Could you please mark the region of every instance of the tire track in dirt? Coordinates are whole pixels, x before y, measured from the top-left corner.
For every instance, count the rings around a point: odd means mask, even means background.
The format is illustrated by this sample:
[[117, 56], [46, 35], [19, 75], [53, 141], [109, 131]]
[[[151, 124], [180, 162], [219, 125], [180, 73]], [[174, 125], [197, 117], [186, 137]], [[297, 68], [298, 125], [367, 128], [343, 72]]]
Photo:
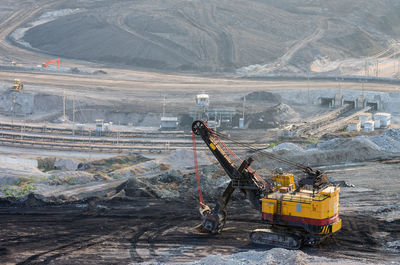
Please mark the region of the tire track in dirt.
[[[98, 264], [120, 263], [124, 264], [131, 263], [186, 262], [196, 260], [209, 255], [218, 254], [230, 254], [254, 249], [265, 250], [270, 249], [249, 244], [248, 231], [264, 226], [257, 213], [252, 211], [244, 201], [233, 201], [229, 208], [228, 220], [222, 235], [200, 235], [192, 228], [199, 223], [199, 217], [195, 210], [198, 207], [191, 202], [157, 200], [145, 198], [137, 198], [126, 201], [122, 200], [106, 202], [99, 202], [96, 206], [89, 209], [71, 206], [46, 206], [35, 208], [14, 207], [10, 208], [2, 207], [0, 211], [3, 217], [0, 221], [0, 235], [2, 239], [0, 246], [0, 262], [6, 263], [29, 264], [78, 264], [84, 260]], [[362, 259], [375, 262], [385, 259], [388, 254], [382, 251], [382, 243], [373, 236], [377, 232], [389, 232], [395, 237], [399, 235], [400, 223], [380, 221], [373, 216], [355, 215], [343, 215], [343, 230], [336, 234], [334, 238], [324, 243], [317, 248], [304, 248], [303, 251], [312, 255], [358, 259]], [[13, 235], [8, 232], [13, 229]]]

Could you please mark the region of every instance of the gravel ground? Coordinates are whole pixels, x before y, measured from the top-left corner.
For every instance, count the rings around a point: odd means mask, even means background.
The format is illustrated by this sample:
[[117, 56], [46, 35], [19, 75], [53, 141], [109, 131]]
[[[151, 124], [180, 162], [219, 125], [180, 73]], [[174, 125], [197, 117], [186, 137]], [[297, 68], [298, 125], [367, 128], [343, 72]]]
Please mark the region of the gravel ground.
[[266, 265], [270, 264], [281, 265], [320, 265], [337, 264], [348, 265], [375, 264], [365, 261], [357, 261], [346, 259], [335, 259], [308, 255], [302, 251], [296, 250], [290, 250], [279, 248], [274, 248], [267, 251], [250, 251], [224, 256], [220, 254], [207, 257], [195, 262], [188, 264], [193, 265], [213, 265], [217, 264], [236, 265]]
[[400, 129], [387, 129], [383, 134], [373, 137], [370, 138], [370, 140], [383, 149], [387, 151], [394, 152], [400, 152]]

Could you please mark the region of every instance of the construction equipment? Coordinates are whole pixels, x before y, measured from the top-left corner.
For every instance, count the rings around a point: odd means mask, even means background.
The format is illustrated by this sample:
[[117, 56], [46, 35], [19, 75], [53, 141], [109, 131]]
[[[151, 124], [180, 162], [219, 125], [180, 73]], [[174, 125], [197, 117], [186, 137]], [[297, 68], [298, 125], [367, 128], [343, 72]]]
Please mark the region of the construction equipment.
[[21, 92], [23, 89], [23, 84], [20, 79], [14, 79], [14, 84], [11, 88], [11, 90], [18, 92]]
[[60, 59], [53, 59], [55, 60], [50, 60], [42, 64], [42, 67], [47, 68], [45, 67], [49, 67], [47, 66], [52, 63], [57, 63], [57, 66], [59, 69], [60, 65]]
[[[235, 188], [241, 190], [254, 208], [261, 211], [261, 216], [265, 223], [265, 227], [252, 231], [249, 238], [254, 244], [270, 245], [292, 249], [299, 249], [302, 245], [316, 246], [341, 228], [341, 220], [338, 213], [340, 188], [328, 183], [326, 173], [311, 168], [285, 159], [281, 157], [249, 147], [222, 134], [214, 131], [203, 121], [199, 120], [192, 123], [194, 151], [195, 153], [195, 140], [194, 135], [200, 135], [231, 180], [221, 197], [217, 201], [212, 209], [203, 202], [201, 192], [195, 154], [196, 175], [198, 179], [200, 206], [201, 224], [199, 228], [201, 232], [215, 234], [220, 233], [224, 227], [227, 214], [226, 207]], [[294, 180], [293, 174], [287, 174], [282, 171], [275, 171], [270, 183], [258, 175], [250, 166], [253, 161], [252, 157], [242, 160], [232, 152], [220, 138], [225, 138], [252, 151], [266, 156], [271, 159], [289, 164], [305, 173], [304, 177], [299, 180], [297, 186]], [[241, 163], [238, 167], [233, 159], [237, 160]]]

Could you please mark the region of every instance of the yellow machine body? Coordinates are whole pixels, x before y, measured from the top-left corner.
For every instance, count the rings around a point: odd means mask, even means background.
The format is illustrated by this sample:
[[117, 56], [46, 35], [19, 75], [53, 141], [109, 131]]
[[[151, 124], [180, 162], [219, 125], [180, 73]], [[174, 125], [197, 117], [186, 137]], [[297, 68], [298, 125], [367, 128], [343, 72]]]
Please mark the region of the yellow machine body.
[[19, 92], [21, 92], [23, 88], [23, 84], [22, 84], [21, 80], [17, 79], [14, 79], [14, 84], [12, 88], [12, 90]]
[[278, 175], [273, 177], [275, 184], [275, 192], [269, 194], [262, 198], [262, 218], [273, 224], [282, 224], [294, 227], [302, 227], [307, 231], [316, 234], [330, 234], [338, 231], [341, 227], [341, 220], [339, 217], [339, 196], [340, 188], [332, 185], [329, 185], [315, 193], [311, 190], [305, 189], [301, 189], [295, 192], [295, 185], [292, 173], [285, 175]]

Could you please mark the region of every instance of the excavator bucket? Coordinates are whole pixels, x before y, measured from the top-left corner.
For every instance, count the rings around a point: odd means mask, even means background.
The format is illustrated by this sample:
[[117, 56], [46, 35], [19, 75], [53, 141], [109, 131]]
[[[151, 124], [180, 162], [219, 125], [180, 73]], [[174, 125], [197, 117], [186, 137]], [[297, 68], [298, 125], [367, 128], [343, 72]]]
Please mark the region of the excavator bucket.
[[201, 234], [217, 234], [221, 232], [225, 224], [226, 215], [226, 211], [221, 209], [220, 205], [217, 203], [216, 207], [212, 209], [210, 209], [206, 204], [204, 208], [200, 208], [199, 210], [201, 217], [201, 222], [199, 225], [195, 227], [197, 231]]
[[226, 211], [226, 207], [231, 198], [233, 192], [235, 188], [233, 187], [233, 183], [231, 180], [229, 184], [222, 195], [216, 203], [215, 207], [211, 209], [208, 205], [202, 205], [200, 209], [201, 220], [201, 224], [197, 228], [200, 233], [217, 234], [221, 232], [225, 224], [227, 214]]

